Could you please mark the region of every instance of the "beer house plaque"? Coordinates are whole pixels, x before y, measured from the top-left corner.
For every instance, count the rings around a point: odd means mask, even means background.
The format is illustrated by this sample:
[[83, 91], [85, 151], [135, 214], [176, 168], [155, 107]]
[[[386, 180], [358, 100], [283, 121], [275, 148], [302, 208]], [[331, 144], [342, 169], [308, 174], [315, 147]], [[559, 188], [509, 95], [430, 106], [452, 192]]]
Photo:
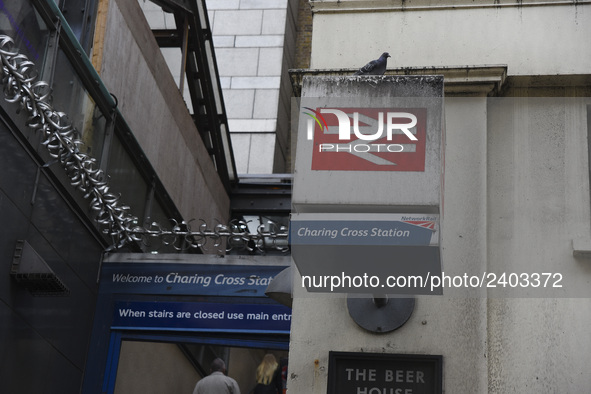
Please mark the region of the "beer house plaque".
[[328, 394], [442, 394], [442, 356], [436, 355], [419, 355], [397, 354], [369, 353], [329, 352]]

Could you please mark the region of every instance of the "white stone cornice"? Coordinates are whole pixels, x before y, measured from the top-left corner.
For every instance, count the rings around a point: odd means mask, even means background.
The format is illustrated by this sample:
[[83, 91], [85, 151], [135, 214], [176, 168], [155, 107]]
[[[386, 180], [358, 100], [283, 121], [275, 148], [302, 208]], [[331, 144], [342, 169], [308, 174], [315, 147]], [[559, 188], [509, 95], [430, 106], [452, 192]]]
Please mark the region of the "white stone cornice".
[[[439, 67], [414, 67], [394, 69], [388, 69], [384, 75], [404, 76], [407, 75], [418, 75], [422, 76], [431, 75], [443, 75], [444, 79], [444, 90], [446, 96], [494, 96], [500, 91], [507, 77], [507, 66], [503, 65], [485, 65], [479, 66]], [[301, 85], [304, 76], [352, 76], [357, 69], [345, 69], [294, 69], [289, 71], [290, 77], [292, 84], [294, 95], [299, 98], [301, 91]]]
[[486, 8], [522, 7], [541, 6], [563, 6], [567, 5], [576, 6], [587, 5], [591, 4], [591, 0], [310, 0], [311, 10], [315, 13], [326, 12], [330, 13], [341, 12], [368, 12], [391, 11], [433, 11], [451, 9]]

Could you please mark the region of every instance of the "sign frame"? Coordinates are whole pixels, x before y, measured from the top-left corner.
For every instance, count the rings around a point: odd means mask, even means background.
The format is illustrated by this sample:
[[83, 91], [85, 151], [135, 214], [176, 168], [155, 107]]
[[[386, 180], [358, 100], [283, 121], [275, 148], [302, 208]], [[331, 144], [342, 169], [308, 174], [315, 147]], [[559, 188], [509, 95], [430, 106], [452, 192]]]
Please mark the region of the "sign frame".
[[[400, 354], [382, 353], [370, 353], [350, 352], [330, 351], [329, 356], [327, 394], [342, 394], [348, 392], [342, 388], [345, 386], [351, 387], [351, 382], [344, 381], [338, 377], [338, 369], [342, 367], [342, 363], [354, 363], [367, 362], [369, 366], [372, 364], [389, 362], [394, 363], [405, 363], [409, 364], [409, 370], [415, 366], [411, 364], [427, 366], [433, 370], [432, 389], [429, 391], [419, 392], [412, 390], [412, 394], [443, 394], [443, 355], [437, 355]], [[369, 394], [384, 393], [391, 394], [405, 394], [410, 393], [403, 388], [385, 387], [363, 390], [362, 392]]]
[[[436, 213], [292, 213], [290, 227], [291, 256], [301, 275], [302, 284], [309, 293], [352, 294], [372, 294], [377, 291], [384, 294], [409, 295], [442, 295], [444, 290], [440, 287], [434, 288], [428, 287], [429, 277], [441, 275], [440, 215]], [[413, 284], [397, 286], [388, 286], [390, 277], [414, 278]], [[369, 283], [361, 278], [367, 277], [371, 279]]]

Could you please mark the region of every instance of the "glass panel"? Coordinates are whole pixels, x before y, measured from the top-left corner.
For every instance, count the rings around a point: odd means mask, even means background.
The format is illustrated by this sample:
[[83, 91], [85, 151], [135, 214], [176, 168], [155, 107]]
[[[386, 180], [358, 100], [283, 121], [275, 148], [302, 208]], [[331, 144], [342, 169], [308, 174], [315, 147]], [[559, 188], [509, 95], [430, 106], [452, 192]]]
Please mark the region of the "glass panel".
[[20, 53], [25, 55], [36, 64], [38, 70], [41, 70], [45, 61], [46, 51], [49, 34], [49, 30], [29, 1], [0, 0], [0, 34], [7, 35], [13, 39]]
[[93, 26], [96, 18], [91, 16], [96, 15], [95, 11], [98, 3], [97, 0], [64, 0], [60, 1], [54, 0], [60, 5], [60, 9], [68, 24], [87, 54], [89, 55], [93, 37], [92, 38]]
[[55, 110], [66, 113], [67, 117], [80, 134], [79, 138], [86, 144], [81, 148], [83, 152], [98, 160], [101, 156], [105, 134], [106, 119], [104, 115], [98, 108], [91, 97], [86, 91], [82, 82], [78, 77], [71, 64], [67, 58], [64, 52], [60, 49], [57, 57], [53, 85], [53, 99], [52, 103]]
[[205, 0], [197, 0], [196, 3], [198, 8], [198, 12], [200, 20], [200, 26], [203, 30], [204, 29], [208, 26], [208, 21], [206, 17], [207, 15], [206, 5], [204, 1]]
[[218, 84], [218, 80], [216, 70], [213, 59], [214, 54], [213, 53], [212, 44], [208, 39], [205, 43], [206, 52], [207, 56], [208, 66], [210, 70], [211, 76], [212, 89], [216, 106], [217, 114], [224, 114], [224, 109], [221, 103], [221, 98], [220, 96], [221, 90]]
[[236, 180], [236, 175], [234, 171], [234, 161], [233, 159], [231, 142], [229, 138], [229, 134], [225, 124], [223, 122], [220, 126], [220, 134], [222, 141], [223, 146], [223, 150], [225, 157], [227, 168], [229, 180], [232, 181]]
[[109, 154], [109, 159], [106, 173], [109, 177], [110, 192], [121, 195], [120, 205], [130, 206], [130, 213], [138, 218], [138, 226], [143, 223], [148, 186], [135, 165], [130, 156], [124, 148], [117, 136], [113, 139]]

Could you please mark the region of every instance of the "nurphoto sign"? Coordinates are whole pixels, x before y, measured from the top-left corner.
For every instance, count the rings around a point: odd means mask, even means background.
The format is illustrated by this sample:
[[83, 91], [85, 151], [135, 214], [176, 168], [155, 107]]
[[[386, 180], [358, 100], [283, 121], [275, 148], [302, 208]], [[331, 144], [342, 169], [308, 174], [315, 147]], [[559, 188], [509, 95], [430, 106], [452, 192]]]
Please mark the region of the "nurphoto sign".
[[329, 352], [328, 394], [442, 394], [442, 356], [436, 355], [420, 355], [369, 353]]

